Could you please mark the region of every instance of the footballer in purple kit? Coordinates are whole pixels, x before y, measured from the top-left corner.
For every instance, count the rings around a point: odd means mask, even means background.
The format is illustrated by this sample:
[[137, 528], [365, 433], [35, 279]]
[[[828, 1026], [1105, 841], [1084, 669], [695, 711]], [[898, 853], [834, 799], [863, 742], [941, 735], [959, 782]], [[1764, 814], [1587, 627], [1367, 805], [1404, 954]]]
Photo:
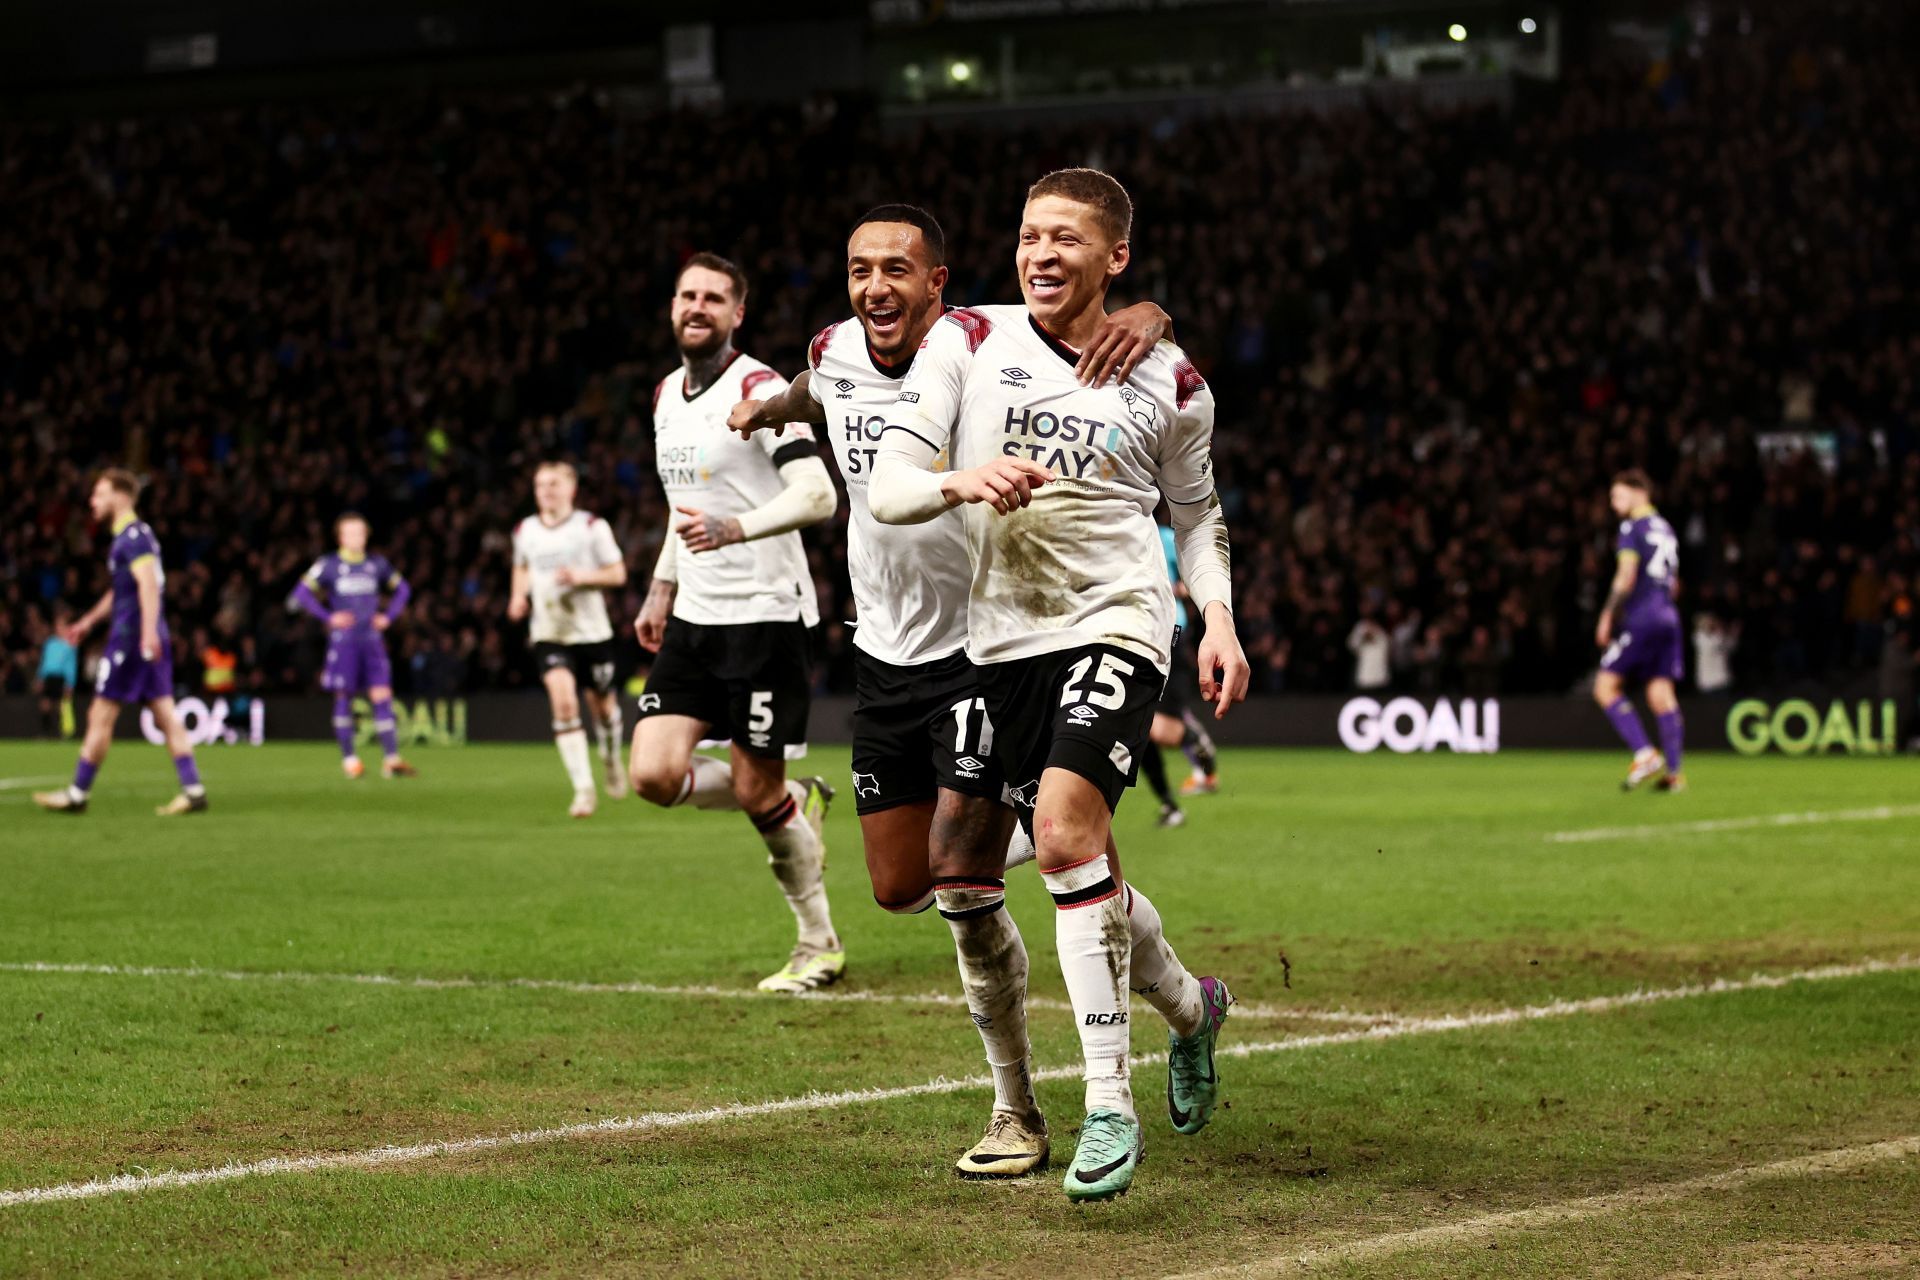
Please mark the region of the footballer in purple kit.
[[77, 814], [86, 811], [92, 786], [109, 749], [121, 708], [131, 702], [148, 707], [175, 763], [181, 792], [156, 812], [163, 817], [206, 811], [208, 802], [189, 738], [176, 713], [173, 698], [171, 639], [162, 610], [163, 571], [159, 544], [151, 528], [136, 516], [139, 481], [130, 471], [113, 467], [98, 475], [89, 499], [93, 518], [110, 526], [113, 535], [108, 554], [111, 589], [68, 629], [67, 638], [76, 648], [98, 622], [111, 618], [107, 645], [99, 660], [96, 693], [88, 709], [86, 731], [72, 783], [65, 789], [34, 794], [35, 803], [50, 811]]
[[[1630, 469], [1615, 476], [1610, 492], [1611, 509], [1620, 517], [1615, 575], [1596, 628], [1596, 642], [1604, 651], [1594, 685], [1594, 698], [1634, 756], [1621, 787], [1629, 791], [1651, 780], [1659, 791], [1678, 792], [1687, 788], [1682, 768], [1683, 724], [1675, 688], [1684, 675], [1684, 641], [1676, 604], [1678, 541], [1670, 524], [1651, 504], [1651, 483], [1644, 470]], [[1625, 689], [1629, 680], [1643, 685], [1659, 731], [1660, 747], [1653, 746]]]
[[[383, 752], [382, 775], [387, 778], [412, 777], [417, 771], [401, 757], [398, 746], [390, 664], [383, 633], [401, 616], [410, 598], [410, 585], [384, 556], [368, 555], [369, 525], [363, 516], [349, 511], [336, 521], [337, 550], [316, 560], [294, 590], [293, 603], [329, 628], [329, 644], [321, 685], [334, 695], [333, 724], [342, 755], [342, 768], [349, 780], [362, 777], [365, 769], [357, 754], [352, 698], [363, 693], [370, 701], [376, 730]], [[380, 606], [382, 592], [390, 593], [385, 609]]]

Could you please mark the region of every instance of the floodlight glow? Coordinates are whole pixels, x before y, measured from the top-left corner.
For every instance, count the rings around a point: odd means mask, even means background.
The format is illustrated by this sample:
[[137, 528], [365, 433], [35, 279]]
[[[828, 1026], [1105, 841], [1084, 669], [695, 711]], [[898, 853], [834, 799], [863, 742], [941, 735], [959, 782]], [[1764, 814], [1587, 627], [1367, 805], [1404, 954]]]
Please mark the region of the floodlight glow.
[[1464, 41], [1467, 37], [1467, 30], [1464, 25], [1456, 23], [1449, 26], [1448, 34], [1451, 39], [1456, 42]]
[[964, 84], [971, 79], [973, 72], [971, 65], [965, 61], [954, 61], [948, 68], [949, 77], [953, 82]]
[[1519, 24], [1519, 28], [1522, 33], [1530, 35], [1535, 33], [1537, 29], [1537, 24], [1535, 20], [1529, 17], [1520, 20]]

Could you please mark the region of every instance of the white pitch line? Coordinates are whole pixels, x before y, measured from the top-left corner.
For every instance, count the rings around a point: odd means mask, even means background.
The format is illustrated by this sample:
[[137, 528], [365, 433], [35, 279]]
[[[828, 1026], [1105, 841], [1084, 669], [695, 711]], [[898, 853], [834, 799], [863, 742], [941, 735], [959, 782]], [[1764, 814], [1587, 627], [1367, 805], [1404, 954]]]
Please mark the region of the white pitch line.
[[1544, 837], [1548, 842], [1567, 843], [1665, 836], [1763, 828], [1850, 822], [1882, 821], [1920, 816], [1920, 805], [1901, 805], [1849, 810], [1786, 813], [1686, 822], [1554, 832]]
[[[965, 1006], [964, 997], [949, 993], [898, 993], [863, 991], [821, 991], [797, 995], [703, 985], [666, 985], [637, 982], [606, 983], [536, 978], [478, 979], [328, 972], [223, 970], [188, 966], [144, 966], [43, 962], [0, 962], [0, 973], [52, 974], [302, 983], [330, 983], [424, 990], [528, 990], [576, 993], [784, 1001], [801, 1000], [827, 1003]], [[1235, 1005], [1242, 1016], [1269, 1019], [1290, 1019], [1370, 1026], [1398, 1020], [1397, 1014], [1291, 1009], [1261, 1005]], [[1034, 996], [1027, 1001], [1030, 1009], [1071, 1012], [1067, 1001]]]
[[[915, 1085], [836, 1092], [678, 1112], [661, 1112], [506, 1134], [343, 1152], [267, 1159], [192, 1170], [117, 1175], [111, 1178], [0, 1192], [0, 1209], [29, 1204], [85, 1199], [228, 1181], [247, 1177], [341, 1169], [363, 1169], [427, 1159], [615, 1133], [643, 1132], [773, 1114], [832, 1110], [854, 1105], [991, 1087], [990, 1077], [978, 1076], [956, 1080], [943, 1077]], [[1920, 957], [1902, 956], [1889, 962], [1876, 960], [1732, 980], [1446, 1017], [1410, 1018], [1365, 1029], [1260, 1042], [1233, 1043], [1219, 1049], [1217, 1056], [1235, 1058], [1557, 1018], [1708, 995], [1725, 994], [1870, 975], [1920, 970]], [[1035, 1070], [1035, 1080], [1080, 1079], [1081, 1064]], [[1161, 1060], [1160, 1053], [1145, 1053], [1130, 1059], [1137, 1067]]]
[[42, 776], [11, 778], [0, 778], [0, 792], [28, 789], [39, 786], [49, 786], [66, 780], [65, 775], [47, 775]]
[[1343, 1244], [1295, 1253], [1274, 1254], [1262, 1259], [1179, 1275], [1169, 1280], [1263, 1280], [1428, 1248], [1476, 1244], [1497, 1233], [1559, 1227], [1609, 1214], [1663, 1204], [1703, 1194], [1736, 1190], [1765, 1180], [1835, 1175], [1920, 1155], [1920, 1136], [1910, 1136], [1855, 1147], [1834, 1149], [1762, 1165], [1740, 1167], [1682, 1181], [1660, 1183], [1406, 1231], [1362, 1238]]

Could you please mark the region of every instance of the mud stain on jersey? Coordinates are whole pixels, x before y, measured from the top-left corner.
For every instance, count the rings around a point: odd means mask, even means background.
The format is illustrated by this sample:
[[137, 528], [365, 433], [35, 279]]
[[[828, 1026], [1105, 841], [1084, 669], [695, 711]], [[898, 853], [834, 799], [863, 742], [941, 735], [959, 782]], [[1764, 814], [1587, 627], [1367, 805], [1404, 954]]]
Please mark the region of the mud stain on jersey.
[[1075, 580], [1075, 576], [1056, 549], [1067, 532], [1029, 508], [993, 520], [988, 527], [994, 568], [1005, 579], [1013, 607], [1035, 619], [1065, 616], [1074, 610], [1074, 597], [1089, 585]]

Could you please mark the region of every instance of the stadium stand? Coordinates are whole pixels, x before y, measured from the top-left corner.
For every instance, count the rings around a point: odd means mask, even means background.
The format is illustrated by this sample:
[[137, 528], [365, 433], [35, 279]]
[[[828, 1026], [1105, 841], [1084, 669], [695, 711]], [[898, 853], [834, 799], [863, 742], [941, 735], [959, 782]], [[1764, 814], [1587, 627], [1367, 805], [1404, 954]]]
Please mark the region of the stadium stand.
[[[422, 694], [527, 683], [522, 631], [505, 621], [508, 540], [533, 460], [567, 455], [584, 470], [583, 504], [611, 519], [637, 575], [619, 610], [631, 619], [666, 516], [652, 468], [648, 397], [674, 357], [663, 313], [676, 264], [698, 248], [729, 252], [755, 279], [742, 347], [786, 370], [800, 367], [809, 335], [844, 312], [841, 236], [863, 207], [900, 198], [927, 204], [947, 224], [956, 304], [1009, 298], [1010, 223], [1026, 179], [1060, 163], [1099, 163], [1132, 185], [1140, 254], [1124, 290], [1163, 303], [1219, 394], [1218, 471], [1239, 548], [1239, 613], [1260, 690], [1335, 690], [1352, 683], [1349, 635], [1364, 616], [1389, 634], [1394, 683], [1419, 690], [1562, 691], [1592, 668], [1592, 620], [1611, 555], [1604, 479], [1620, 465], [1646, 466], [1682, 542], [1683, 610], [1747, 687], [1913, 666], [1920, 590], [1920, 241], [1920, 88], [1887, 32], [1841, 25], [1816, 37], [1727, 30], [1688, 59], [1623, 65], [1525, 89], [1512, 110], [1384, 111], [1116, 125], [1059, 137], [1044, 128], [890, 134], [865, 110], [624, 116], [593, 90], [481, 100], [318, 102], [80, 124], [0, 124], [0, 477], [0, 689], [29, 688], [53, 601], [89, 601], [103, 586], [83, 494], [89, 469], [112, 460], [152, 475], [144, 510], [168, 549], [168, 605], [190, 682], [208, 650], [233, 657], [241, 689], [311, 688], [323, 651], [318, 629], [282, 604], [341, 509], [360, 508], [417, 593], [395, 657], [399, 684]], [[840, 528], [811, 539], [827, 619], [847, 617], [843, 539]], [[829, 622], [821, 684], [849, 685], [848, 630]], [[962, 162], [991, 145], [990, 169]]]

